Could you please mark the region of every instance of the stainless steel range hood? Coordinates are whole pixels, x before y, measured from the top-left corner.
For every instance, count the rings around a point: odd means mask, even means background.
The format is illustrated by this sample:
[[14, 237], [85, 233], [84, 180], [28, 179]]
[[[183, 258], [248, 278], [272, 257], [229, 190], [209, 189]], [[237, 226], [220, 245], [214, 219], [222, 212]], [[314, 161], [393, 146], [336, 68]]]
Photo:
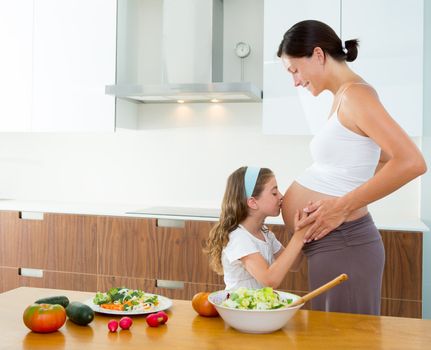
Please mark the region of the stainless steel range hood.
[[118, 84], [105, 86], [105, 94], [141, 103], [236, 102], [260, 102], [262, 98], [262, 91], [252, 83], [244, 81], [228, 82], [223, 82], [223, 0], [163, 0], [162, 13], [163, 22], [162, 37], [162, 70], [160, 76], [161, 85]]
[[106, 94], [112, 95], [129, 100], [145, 103], [168, 103], [199, 102], [203, 103], [208, 102], [259, 102], [262, 98], [262, 91], [249, 82], [227, 83], [222, 83], [218, 83], [198, 84], [199, 83], [181, 84], [151, 85], [116, 85], [106, 86]]

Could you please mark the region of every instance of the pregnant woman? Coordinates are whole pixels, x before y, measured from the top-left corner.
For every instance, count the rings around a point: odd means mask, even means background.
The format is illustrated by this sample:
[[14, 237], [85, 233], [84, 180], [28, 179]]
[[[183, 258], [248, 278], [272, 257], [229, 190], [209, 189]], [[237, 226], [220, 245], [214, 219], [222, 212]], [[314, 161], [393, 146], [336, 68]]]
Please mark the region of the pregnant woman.
[[347, 63], [356, 59], [358, 51], [358, 40], [348, 40], [343, 44], [331, 27], [319, 21], [307, 20], [296, 24], [286, 32], [279, 47], [278, 54], [288, 72], [292, 75], [295, 87], [307, 88], [314, 97], [328, 89], [334, 96], [332, 108], [325, 126], [315, 135], [310, 145], [313, 163], [288, 189], [283, 200], [283, 218], [290, 231], [294, 231], [294, 215], [298, 208], [311, 214], [299, 227], [312, 223], [305, 236], [304, 253], [308, 259], [310, 288], [314, 289], [342, 273], [349, 274], [349, 281], [314, 299], [311, 308], [320, 310], [380, 315], [381, 287], [385, 256], [381, 237], [367, 209], [367, 205], [391, 193], [426, 171], [426, 165], [420, 152], [407, 135], [382, 106], [375, 90], [358, 75], [350, 69]]

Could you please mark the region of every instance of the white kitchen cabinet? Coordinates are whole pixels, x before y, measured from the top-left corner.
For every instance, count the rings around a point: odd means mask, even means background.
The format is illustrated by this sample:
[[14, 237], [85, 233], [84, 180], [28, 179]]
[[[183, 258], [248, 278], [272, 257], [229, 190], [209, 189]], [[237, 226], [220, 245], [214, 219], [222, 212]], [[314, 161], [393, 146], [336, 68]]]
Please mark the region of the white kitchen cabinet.
[[392, 116], [404, 129], [410, 136], [422, 136], [423, 106], [423, 32], [424, 4], [423, 0], [381, 0], [377, 1], [369, 0], [342, 0], [342, 24], [343, 40], [354, 38], [358, 38], [360, 42], [358, 58], [350, 64], [352, 68], [374, 87], [385, 107]]
[[361, 41], [357, 60], [348, 64], [367, 81], [375, 87], [384, 105], [398, 123], [412, 136], [422, 135], [422, 116], [423, 24], [423, 0], [382, 0], [377, 1], [367, 0], [363, 1], [349, 0], [307, 0], [300, 3], [293, 0], [265, 0], [264, 34], [264, 87], [263, 110], [263, 132], [267, 134], [312, 135], [324, 124], [331, 108], [332, 96], [328, 91], [316, 98], [302, 88], [294, 88], [292, 79], [283, 67], [281, 62], [275, 55], [284, 32], [298, 21], [309, 19], [321, 20], [329, 25], [345, 40], [357, 38]]
[[7, 131], [14, 132], [30, 130], [30, 125], [32, 98], [32, 38], [33, 16], [33, 0], [0, 0], [0, 75], [1, 79], [0, 90], [0, 132]]
[[95, 131], [106, 132], [115, 130], [115, 100], [105, 94], [105, 86], [115, 80], [116, 28], [116, 0], [36, 0], [34, 4], [33, 69], [33, 86], [32, 131]]
[[301, 88], [295, 88], [291, 76], [285, 69], [277, 55], [277, 51], [284, 34], [291, 26], [300, 21], [310, 19], [322, 21], [328, 24], [338, 33], [340, 32], [340, 0], [307, 0], [302, 2], [291, 0], [266, 0], [264, 12], [264, 76], [263, 99], [263, 134], [312, 135], [326, 122], [331, 105], [331, 95], [326, 92], [317, 97], [313, 97], [308, 91]]

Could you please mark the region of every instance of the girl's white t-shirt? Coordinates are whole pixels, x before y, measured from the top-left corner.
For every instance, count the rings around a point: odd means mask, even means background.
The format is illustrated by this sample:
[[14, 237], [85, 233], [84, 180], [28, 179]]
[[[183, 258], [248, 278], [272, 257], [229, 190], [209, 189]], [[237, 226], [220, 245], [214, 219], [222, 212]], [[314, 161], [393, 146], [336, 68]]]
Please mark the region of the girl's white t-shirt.
[[229, 242], [222, 251], [222, 264], [224, 272], [224, 281], [226, 285], [226, 290], [233, 290], [242, 287], [258, 289], [263, 287], [244, 267], [240, 259], [245, 256], [259, 252], [270, 266], [273, 263], [275, 254], [282, 248], [282, 244], [277, 239], [273, 233], [269, 231], [266, 232], [262, 231], [265, 241], [259, 239], [246, 230], [241, 224], [240, 226], [229, 234]]

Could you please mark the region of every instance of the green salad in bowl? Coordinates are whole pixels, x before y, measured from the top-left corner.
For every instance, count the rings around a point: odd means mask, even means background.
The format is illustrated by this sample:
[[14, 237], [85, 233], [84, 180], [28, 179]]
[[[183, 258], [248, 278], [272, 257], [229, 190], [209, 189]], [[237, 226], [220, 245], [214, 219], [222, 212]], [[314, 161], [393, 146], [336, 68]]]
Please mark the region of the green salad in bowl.
[[277, 309], [288, 306], [292, 302], [293, 298], [282, 299], [279, 293], [275, 291], [270, 287], [265, 287], [261, 289], [252, 289], [241, 287], [234, 291], [227, 294], [225, 299], [220, 305], [237, 309], [260, 310], [268, 310]]
[[270, 287], [258, 289], [240, 288], [234, 290], [221, 290], [211, 293], [208, 297], [208, 301], [213, 304], [216, 309], [225, 322], [232, 327], [242, 332], [251, 333], [266, 333], [273, 332], [285, 326], [288, 321], [303, 304], [290, 307], [291, 303], [300, 298], [299, 296], [291, 293], [280, 291], [275, 291]]

